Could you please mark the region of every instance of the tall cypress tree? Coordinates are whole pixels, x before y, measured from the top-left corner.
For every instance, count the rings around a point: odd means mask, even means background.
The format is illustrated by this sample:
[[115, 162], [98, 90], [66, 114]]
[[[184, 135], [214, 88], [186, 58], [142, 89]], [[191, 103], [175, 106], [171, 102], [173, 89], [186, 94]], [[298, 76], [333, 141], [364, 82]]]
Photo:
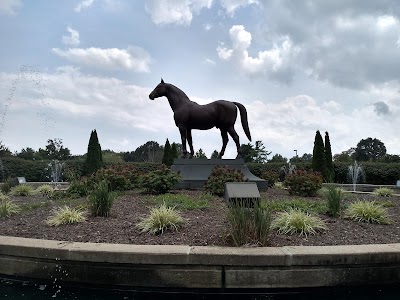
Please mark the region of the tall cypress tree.
[[334, 181], [334, 168], [333, 164], [331, 147], [330, 140], [328, 132], [325, 132], [325, 155], [326, 167], [326, 171], [327, 181], [332, 182], [330, 181]]
[[178, 158], [178, 152], [177, 145], [174, 141], [171, 146], [171, 150], [172, 162], [173, 164], [174, 159], [177, 158]]
[[88, 146], [87, 157], [86, 155], [85, 172], [87, 174], [91, 174], [95, 172], [102, 167], [102, 156], [100, 143], [99, 143], [97, 134], [96, 130], [92, 130], [89, 141]]
[[173, 161], [172, 152], [171, 146], [169, 140], [167, 139], [165, 144], [164, 146], [164, 150], [163, 154], [162, 163], [168, 166], [171, 166]]
[[321, 173], [325, 180], [326, 178], [326, 165], [324, 143], [321, 135], [319, 129], [316, 133], [315, 138], [313, 151], [312, 166], [313, 170]]

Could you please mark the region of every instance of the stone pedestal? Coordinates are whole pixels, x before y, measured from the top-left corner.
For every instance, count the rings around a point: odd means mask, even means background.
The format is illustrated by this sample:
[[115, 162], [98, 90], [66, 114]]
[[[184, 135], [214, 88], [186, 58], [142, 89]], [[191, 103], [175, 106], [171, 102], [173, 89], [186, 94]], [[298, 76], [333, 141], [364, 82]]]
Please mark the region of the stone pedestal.
[[237, 169], [241, 171], [249, 182], [255, 182], [259, 190], [263, 191], [268, 189], [268, 182], [252, 174], [245, 164], [243, 159], [206, 159], [195, 158], [191, 159], [175, 159], [171, 169], [176, 172], [179, 172], [182, 178], [181, 182], [177, 184], [176, 189], [201, 189], [207, 181], [214, 167], [218, 165], [222, 165], [232, 169]]

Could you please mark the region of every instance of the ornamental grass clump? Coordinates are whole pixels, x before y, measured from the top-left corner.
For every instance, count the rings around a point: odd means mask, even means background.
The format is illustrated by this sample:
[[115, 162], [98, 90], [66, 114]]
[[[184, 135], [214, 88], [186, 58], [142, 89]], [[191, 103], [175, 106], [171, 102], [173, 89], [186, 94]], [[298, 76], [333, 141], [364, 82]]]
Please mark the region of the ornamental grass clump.
[[19, 184], [19, 185], [12, 187], [10, 193], [14, 196], [28, 196], [32, 195], [34, 191], [32, 187], [30, 185], [24, 184]]
[[9, 199], [9, 197], [1, 193], [0, 194], [0, 217], [9, 217], [20, 212], [20, 208], [16, 203], [15, 205], [14, 201]]
[[373, 192], [374, 195], [385, 197], [390, 197], [394, 195], [394, 191], [392, 189], [384, 187], [382, 187], [375, 189]]
[[162, 234], [169, 229], [173, 229], [177, 230], [183, 226], [184, 220], [180, 215], [178, 211], [176, 211], [174, 207], [169, 207], [164, 203], [158, 207], [154, 207], [150, 209], [150, 215], [146, 217], [142, 218], [142, 220], [135, 226], [143, 232], [148, 232], [152, 234]]
[[58, 226], [68, 224], [72, 224], [82, 222], [86, 220], [86, 212], [80, 209], [74, 208], [72, 208], [68, 206], [62, 206], [64, 207], [59, 207], [54, 209], [51, 214], [46, 221], [47, 224], [51, 226]]
[[232, 238], [234, 245], [239, 246], [253, 244], [251, 245], [258, 244], [256, 245], [266, 246], [270, 229], [271, 219], [270, 210], [266, 207], [262, 207], [258, 204], [254, 204], [254, 208], [248, 208], [244, 206], [242, 201], [237, 201], [230, 204], [228, 209], [227, 216], [229, 230], [229, 234]]
[[345, 217], [354, 221], [361, 222], [381, 224], [390, 224], [391, 222], [386, 209], [381, 205], [373, 201], [364, 201], [360, 200], [349, 205], [345, 212]]
[[331, 216], [335, 217], [339, 216], [341, 207], [342, 195], [342, 190], [339, 188], [332, 186], [328, 186], [328, 187], [325, 193], [325, 196], [327, 200], [328, 212]]
[[47, 184], [45, 184], [36, 188], [35, 193], [37, 193], [41, 195], [49, 198], [52, 197], [52, 196], [54, 192], [54, 188], [51, 186]]
[[91, 193], [88, 198], [89, 200], [89, 204], [91, 215], [94, 216], [108, 217], [110, 214], [111, 208], [116, 196], [115, 192], [111, 192], [108, 185], [107, 181], [103, 180], [96, 184], [93, 191]]
[[275, 228], [279, 234], [294, 234], [298, 233], [301, 237], [302, 235], [306, 236], [310, 234], [314, 234], [327, 228], [323, 220], [318, 217], [298, 209], [290, 209], [287, 211], [279, 213], [272, 222], [271, 226], [274, 230]]

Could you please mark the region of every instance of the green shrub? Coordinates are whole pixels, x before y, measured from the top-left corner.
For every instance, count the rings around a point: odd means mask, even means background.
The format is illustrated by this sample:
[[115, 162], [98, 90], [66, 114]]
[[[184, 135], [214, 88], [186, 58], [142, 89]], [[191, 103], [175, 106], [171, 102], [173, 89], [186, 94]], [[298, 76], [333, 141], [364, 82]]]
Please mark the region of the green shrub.
[[262, 246], [266, 246], [268, 239], [269, 229], [270, 231], [271, 217], [270, 212], [268, 208], [261, 207], [261, 205], [255, 204], [253, 209], [246, 208], [241, 201], [236, 201], [238, 202], [231, 203], [228, 208], [227, 217], [229, 229], [229, 233], [236, 247], [248, 244], [258, 244]]
[[163, 194], [167, 192], [173, 188], [175, 184], [179, 182], [180, 176], [165, 165], [161, 165], [157, 170], [153, 171], [141, 176], [140, 181], [140, 186], [144, 189], [146, 193], [155, 194]]
[[82, 222], [86, 220], [85, 213], [86, 215], [85, 211], [67, 206], [62, 206], [64, 207], [60, 207], [53, 210], [52, 213], [46, 221], [47, 224], [51, 226], [57, 226], [66, 224], [70, 224]]
[[326, 226], [323, 220], [316, 216], [313, 216], [308, 213], [298, 209], [292, 209], [280, 213], [276, 216], [271, 225], [273, 229], [277, 229], [278, 234], [293, 234], [298, 233], [302, 235], [314, 234], [319, 231], [325, 230]]
[[382, 187], [375, 189], [373, 192], [373, 194], [378, 196], [389, 197], [394, 195], [394, 191], [392, 189], [384, 187]]
[[167, 207], [164, 203], [158, 207], [154, 207], [150, 209], [150, 215], [144, 218], [136, 225], [138, 229], [144, 232], [148, 232], [152, 234], [162, 234], [165, 230], [172, 229], [178, 230], [182, 226], [184, 222], [183, 218], [180, 216], [179, 212], [176, 211], [174, 207]]
[[89, 205], [92, 216], [97, 216], [108, 217], [110, 214], [111, 208], [116, 195], [115, 193], [110, 191], [109, 186], [107, 182], [103, 180], [97, 184], [96, 184], [94, 189], [89, 196]]
[[103, 180], [107, 181], [111, 190], [114, 191], [122, 191], [131, 190], [137, 182], [139, 174], [135, 166], [133, 165], [112, 165], [108, 167], [100, 169], [96, 173], [91, 176], [89, 181], [93, 185]]
[[328, 209], [328, 213], [334, 217], [336, 217], [339, 215], [341, 206], [342, 196], [342, 190], [339, 188], [329, 185], [326, 192], [325, 197], [326, 195]]
[[390, 224], [391, 222], [386, 209], [381, 205], [373, 201], [363, 201], [361, 200], [350, 204], [344, 213], [345, 217], [358, 222], [374, 223], [381, 224]]
[[8, 179], [2, 184], [0, 189], [3, 194], [8, 194], [11, 190], [12, 187], [11, 180], [10, 178]]
[[279, 181], [279, 173], [275, 171], [267, 170], [262, 173], [261, 178], [267, 181], [269, 187], [273, 187], [276, 182]]
[[292, 196], [292, 194], [303, 196], [315, 196], [320, 188], [321, 190], [323, 180], [321, 175], [319, 173], [301, 170], [300, 170], [295, 173], [287, 175], [284, 183], [287, 188], [288, 186], [289, 192]]
[[69, 186], [66, 192], [71, 196], [75, 196], [84, 197], [89, 195], [91, 190], [89, 186], [89, 183], [87, 177], [82, 177], [82, 178], [71, 181]]
[[34, 191], [32, 187], [30, 185], [24, 184], [19, 184], [19, 185], [12, 187], [10, 193], [14, 196], [28, 196], [32, 195]]
[[51, 186], [47, 184], [45, 184], [40, 186], [35, 189], [35, 193], [37, 193], [41, 195], [46, 197], [51, 198], [54, 192], [54, 188]]
[[234, 169], [230, 169], [224, 166], [218, 166], [214, 167], [204, 187], [207, 191], [214, 195], [223, 196], [226, 182], [244, 182], [244, 174], [240, 170]]
[[169, 207], [174, 207], [178, 209], [190, 210], [197, 209], [201, 209], [209, 207], [209, 201], [212, 200], [213, 196], [207, 193], [203, 193], [197, 196], [192, 196], [184, 194], [170, 194], [166, 193], [161, 195], [153, 196], [156, 203], [160, 205], [164, 203]]
[[11, 200], [10, 201], [9, 197], [4, 195], [5, 194], [0, 193], [0, 217], [9, 217], [20, 212], [20, 207]]

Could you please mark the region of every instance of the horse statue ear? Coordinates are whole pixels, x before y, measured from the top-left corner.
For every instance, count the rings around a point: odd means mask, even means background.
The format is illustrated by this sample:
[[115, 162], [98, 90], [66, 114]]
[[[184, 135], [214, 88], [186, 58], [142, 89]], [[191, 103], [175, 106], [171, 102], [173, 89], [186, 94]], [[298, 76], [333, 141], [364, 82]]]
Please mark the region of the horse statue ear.
[[164, 84], [164, 82], [162, 78], [161, 79], [161, 83]]

